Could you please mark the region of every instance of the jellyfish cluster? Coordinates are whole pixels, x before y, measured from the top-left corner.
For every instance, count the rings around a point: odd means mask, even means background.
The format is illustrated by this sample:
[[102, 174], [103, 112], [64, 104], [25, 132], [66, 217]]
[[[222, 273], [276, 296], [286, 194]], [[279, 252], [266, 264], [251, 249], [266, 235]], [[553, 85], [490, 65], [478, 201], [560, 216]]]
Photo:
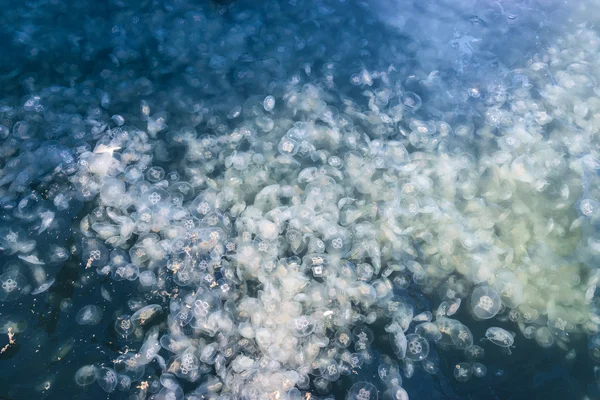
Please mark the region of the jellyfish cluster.
[[[452, 33], [440, 27], [431, 42], [416, 47], [382, 29], [368, 29], [378, 19], [345, 15], [346, 3], [290, 2], [285, 6], [273, 1], [254, 8], [244, 3], [205, 6], [176, 2], [141, 18], [141, 10], [116, 12], [114, 27], [88, 25], [79, 37], [57, 35], [55, 42], [88, 61], [100, 56], [101, 40], [93, 29], [111, 31], [111, 53], [90, 74], [74, 63], [56, 63], [51, 78], [23, 74], [19, 90], [26, 92], [0, 101], [0, 252], [8, 261], [0, 273], [0, 301], [4, 307], [29, 297], [44, 298], [69, 260], [78, 263], [78, 289], [101, 283], [104, 302], [117, 302], [112, 284], [126, 289], [126, 300], [108, 312], [103, 304], [89, 303], [74, 310], [68, 298], [59, 303], [62, 311], [89, 332], [106, 321], [120, 355], [78, 368], [73, 379], [78, 386], [131, 395], [130, 399], [198, 400], [331, 398], [335, 381], [350, 382], [346, 400], [409, 399], [402, 382], [417, 373], [439, 374], [441, 351], [459, 351], [463, 358], [451, 372], [458, 383], [486, 376], [485, 349], [501, 348], [507, 358], [527, 339], [544, 348], [557, 347], [574, 358], [573, 338], [589, 337], [589, 357], [600, 364], [600, 301], [595, 295], [600, 279], [600, 184], [599, 34], [585, 23], [554, 33], [545, 48], [509, 67], [485, 51], [486, 45], [498, 52], [495, 30], [472, 19]], [[35, 61], [45, 38], [26, 31], [12, 33]], [[502, 32], [510, 31], [513, 14], [497, 2], [486, 14]], [[21, 333], [28, 325], [0, 314], [0, 332]], [[432, 54], [453, 54], [457, 62], [435, 68]], [[469, 324], [487, 324], [484, 337], [474, 337]], [[378, 371], [374, 379], [360, 375], [370, 365]], [[396, 29], [412, 29], [408, 20], [393, 24]], [[415, 292], [430, 302], [415, 301]], [[384, 338], [387, 349], [375, 348]], [[139, 32], [152, 32], [151, 41]]]

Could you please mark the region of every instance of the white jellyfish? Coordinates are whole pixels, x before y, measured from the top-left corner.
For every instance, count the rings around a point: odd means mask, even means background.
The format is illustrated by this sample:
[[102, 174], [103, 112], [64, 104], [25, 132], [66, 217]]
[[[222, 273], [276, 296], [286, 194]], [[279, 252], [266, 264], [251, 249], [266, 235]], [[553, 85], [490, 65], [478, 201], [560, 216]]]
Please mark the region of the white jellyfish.
[[139, 309], [131, 316], [131, 320], [135, 325], [142, 326], [146, 325], [149, 321], [153, 320], [154, 317], [160, 313], [162, 309], [160, 305], [152, 304]]
[[362, 382], [355, 383], [350, 389], [346, 396], [346, 400], [377, 400], [379, 396], [377, 388], [372, 384], [367, 382], [361, 381]]
[[470, 364], [465, 362], [460, 362], [462, 363], [457, 364], [454, 369], [454, 376], [457, 381], [461, 382], [465, 382], [469, 380], [471, 378], [472, 374], [472, 368]]
[[406, 336], [407, 340], [407, 348], [406, 357], [412, 360], [419, 361], [425, 359], [429, 353], [429, 345], [426, 339], [417, 334], [410, 334]]
[[509, 332], [502, 328], [498, 327], [489, 327], [486, 331], [485, 335], [488, 340], [494, 344], [508, 349], [510, 355], [510, 348], [514, 342], [514, 336]]
[[110, 368], [102, 367], [100, 368], [96, 368], [95, 371], [96, 380], [98, 384], [104, 391], [108, 393], [112, 393], [115, 389], [118, 382], [118, 378], [116, 372]]
[[86, 386], [92, 384], [96, 379], [96, 372], [97, 368], [93, 365], [84, 365], [78, 369], [75, 375], [75, 380], [78, 385], [82, 386]]
[[86, 305], [79, 310], [76, 316], [76, 320], [78, 324], [83, 325], [96, 325], [101, 321], [103, 313], [101, 309], [97, 306], [93, 305]]
[[495, 316], [499, 311], [502, 304], [499, 296], [495, 290], [485, 284], [484, 286], [476, 287], [471, 296], [471, 304], [473, 312], [477, 318], [484, 319], [489, 319]]
[[27, 278], [16, 269], [11, 269], [0, 276], [0, 301], [9, 302], [14, 300], [21, 296], [23, 288], [24, 288], [27, 282]]
[[474, 376], [480, 378], [484, 377], [487, 373], [487, 369], [485, 365], [481, 363], [477, 362], [476, 362], [472, 364], [472, 372]]

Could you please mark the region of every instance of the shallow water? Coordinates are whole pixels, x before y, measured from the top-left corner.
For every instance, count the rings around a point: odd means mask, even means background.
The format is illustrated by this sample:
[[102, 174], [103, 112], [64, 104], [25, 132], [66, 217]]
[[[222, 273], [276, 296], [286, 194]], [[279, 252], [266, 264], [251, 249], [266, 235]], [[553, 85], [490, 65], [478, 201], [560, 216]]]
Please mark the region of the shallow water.
[[[600, 399], [595, 363], [599, 362], [600, 303], [595, 294], [598, 255], [598, 200], [600, 105], [596, 83], [600, 76], [596, 3], [588, 0], [574, 4], [555, 1], [401, 1], [269, 2], [121, 1], [103, 2], [3, 2], [0, 18], [0, 146], [0, 264], [4, 265], [0, 309], [0, 396], [10, 399], [132, 399], [265, 398], [354, 398], [350, 388], [359, 381], [374, 384], [381, 400], [394, 385], [379, 378], [378, 367], [388, 355], [398, 362], [402, 385], [411, 399]], [[467, 359], [457, 342], [429, 341], [429, 357], [440, 368], [431, 375], [416, 361], [414, 377], [390, 341], [390, 323], [403, 319], [388, 306], [399, 299], [413, 307], [415, 315], [429, 310], [438, 323], [444, 316], [461, 321], [485, 353], [486, 376], [462, 382], [454, 378], [457, 364]], [[226, 366], [220, 372], [213, 361], [201, 363], [200, 377], [177, 377], [178, 390], [163, 384], [147, 389], [143, 385], [179, 369], [178, 356], [163, 348], [142, 367], [144, 373], [122, 388], [77, 384], [75, 373], [86, 364], [113, 369], [120, 354], [136, 354], [153, 326], [160, 337], [180, 331], [193, 340], [197, 357], [213, 341]], [[308, 351], [308, 340], [331, 339], [343, 328], [369, 327], [374, 337], [361, 354], [373, 359], [327, 383], [318, 369], [334, 358], [336, 367], [349, 367], [339, 347], [323, 345], [319, 361], [301, 363], [294, 356]], [[230, 317], [234, 326], [211, 327], [198, 315], [177, 327], [177, 298], [210, 295], [220, 322]], [[488, 285], [502, 295], [502, 308], [489, 319], [477, 319], [470, 310], [473, 288]], [[295, 393], [274, 373], [241, 366], [243, 355], [255, 360], [267, 355], [280, 360], [279, 370], [310, 377]], [[114, 329], [118, 317], [158, 303], [161, 314], [136, 324], [136, 331], [124, 336]], [[241, 345], [241, 327], [249, 320], [254, 330], [284, 335], [278, 346]], [[299, 333], [280, 321], [305, 315], [315, 321], [317, 313], [326, 315], [312, 333]], [[119, 276], [115, 248], [122, 249], [143, 275], [130, 281]], [[483, 340], [489, 327], [501, 327], [514, 336], [514, 347], [507, 349]], [[243, 296], [261, 299], [251, 319], [238, 310]], [[196, 279], [190, 287], [178, 273], [184, 252]], [[436, 314], [441, 301], [462, 298], [457, 313]], [[220, 389], [192, 393], [210, 377], [219, 381]], [[241, 347], [237, 360], [224, 356], [232, 342]], [[523, 294], [506, 294], [504, 285], [517, 283]], [[526, 325], [539, 332], [538, 341], [524, 337]], [[345, 280], [343, 267], [351, 264], [353, 279]], [[327, 301], [306, 297], [321, 289]], [[199, 268], [199, 260], [218, 263], [217, 267]], [[186, 218], [202, 227], [195, 231], [185, 225]], [[138, 256], [145, 236], [152, 241]], [[546, 330], [553, 344], [542, 347]], [[402, 331], [413, 334], [417, 321]], [[82, 307], [96, 305], [85, 316]], [[324, 255], [326, 263], [309, 259]]]

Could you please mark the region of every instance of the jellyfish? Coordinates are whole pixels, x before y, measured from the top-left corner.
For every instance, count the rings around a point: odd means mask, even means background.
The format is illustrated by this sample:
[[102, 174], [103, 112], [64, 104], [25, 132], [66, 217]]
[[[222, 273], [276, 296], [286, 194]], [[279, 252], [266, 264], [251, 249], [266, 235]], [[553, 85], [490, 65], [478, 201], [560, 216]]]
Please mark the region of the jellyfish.
[[480, 378], [484, 377], [487, 373], [487, 369], [485, 365], [481, 363], [477, 362], [476, 362], [472, 364], [472, 372], [475, 377]]
[[76, 316], [76, 320], [79, 325], [96, 325], [101, 321], [103, 313], [101, 309], [97, 306], [93, 305], [86, 305], [79, 310]]
[[429, 322], [432, 320], [432, 316], [431, 312], [427, 311], [424, 312], [419, 314], [414, 317], [413, 316], [413, 321], [418, 322]]
[[0, 275], [0, 301], [6, 302], [10, 302], [16, 299], [21, 296], [23, 288], [24, 288], [27, 282], [27, 278], [16, 269], [12, 269]]
[[429, 353], [429, 345], [426, 339], [422, 337], [417, 334], [410, 334], [406, 336], [407, 340], [407, 348], [406, 357], [412, 360], [419, 361], [425, 359]]
[[135, 328], [133, 324], [129, 315], [123, 314], [116, 318], [114, 326], [115, 326], [115, 330], [121, 337], [126, 338], [133, 333]]
[[457, 364], [454, 369], [454, 373], [453, 373], [456, 380], [460, 382], [465, 382], [469, 380], [471, 378], [472, 374], [472, 366], [468, 363], [464, 362], [460, 362], [462, 363]]
[[55, 283], [55, 279], [53, 278], [51, 278], [39, 286], [30, 293], [33, 295], [35, 295], [40, 294], [46, 291]]
[[84, 365], [78, 369], [75, 375], [75, 380], [78, 385], [83, 386], [87, 386], [95, 382], [96, 378], [96, 372], [97, 368], [93, 365]]
[[152, 304], [139, 309], [132, 315], [130, 319], [132, 323], [139, 326], [143, 326], [149, 323], [155, 317], [160, 313], [162, 309], [160, 305]]
[[487, 329], [485, 335], [487, 340], [498, 346], [503, 347], [508, 349], [510, 355], [510, 348], [514, 342], [514, 336], [503, 328], [496, 327], [492, 327]]
[[502, 304], [500, 298], [495, 290], [488, 286], [487, 285], [476, 287], [471, 296], [471, 304], [473, 312], [478, 319], [489, 319], [495, 316], [499, 311]]
[[409, 400], [409, 398], [408, 394], [405, 389], [400, 386], [396, 385], [392, 385], [391, 389], [387, 392], [384, 394], [384, 398], [390, 398], [394, 400]]
[[346, 400], [377, 400], [379, 396], [377, 388], [373, 385], [364, 381], [360, 381], [362, 382], [355, 383], [350, 389], [346, 396]]
[[535, 339], [538, 344], [542, 347], [546, 348], [551, 347], [554, 343], [555, 340], [551, 330], [547, 327], [542, 327], [538, 329], [537, 330], [535, 334]]
[[96, 381], [103, 390], [108, 393], [112, 393], [115, 389], [118, 382], [118, 378], [116, 373], [113, 369], [105, 367], [95, 368]]

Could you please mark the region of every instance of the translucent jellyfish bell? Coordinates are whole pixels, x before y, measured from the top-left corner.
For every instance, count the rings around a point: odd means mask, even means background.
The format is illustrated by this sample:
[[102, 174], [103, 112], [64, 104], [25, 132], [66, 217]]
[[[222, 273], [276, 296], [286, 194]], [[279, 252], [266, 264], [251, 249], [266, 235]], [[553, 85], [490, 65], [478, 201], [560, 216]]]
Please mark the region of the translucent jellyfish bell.
[[425, 322], [420, 324], [415, 327], [415, 333], [423, 337], [428, 340], [435, 342], [439, 341], [442, 337], [440, 330], [437, 325], [431, 322]]
[[101, 321], [103, 313], [101, 309], [97, 306], [93, 305], [86, 305], [80, 309], [76, 316], [76, 322], [80, 325], [95, 325]]
[[454, 369], [454, 376], [456, 380], [460, 382], [464, 382], [468, 381], [471, 377], [472, 373], [472, 369], [470, 364], [465, 362], [460, 362], [462, 363], [457, 364]]
[[97, 368], [93, 365], [86, 365], [79, 368], [75, 374], [75, 380], [78, 385], [83, 386], [87, 386], [93, 383], [96, 379], [96, 372]]
[[407, 338], [407, 348], [406, 357], [413, 360], [418, 361], [425, 359], [429, 353], [429, 345], [426, 339], [417, 334], [410, 334], [406, 336]]
[[0, 275], [0, 301], [9, 302], [14, 300], [21, 296], [23, 289], [27, 283], [27, 279], [16, 269], [12, 269]]
[[99, 385], [105, 392], [110, 393], [114, 391], [116, 387], [118, 382], [118, 378], [116, 372], [110, 368], [103, 367], [101, 368], [97, 368], [95, 371], [96, 380]]
[[55, 278], [52, 278], [43, 283], [31, 292], [32, 295], [35, 295], [40, 294], [46, 291], [54, 284], [55, 280]]
[[477, 362], [472, 364], [472, 372], [475, 377], [480, 378], [484, 377], [487, 373], [487, 369], [485, 365], [481, 363]]
[[555, 340], [551, 330], [547, 327], [542, 327], [538, 329], [537, 330], [535, 334], [535, 339], [538, 344], [542, 347], [546, 348], [550, 347], [554, 344]]
[[400, 100], [404, 108], [409, 111], [415, 112], [421, 107], [422, 103], [420, 96], [413, 92], [409, 91], [402, 93]]
[[494, 289], [486, 285], [475, 288], [471, 296], [471, 305], [473, 312], [477, 318], [484, 319], [489, 319], [495, 316], [499, 311], [502, 305], [502, 303], [498, 294]]
[[143, 326], [153, 319], [157, 315], [162, 311], [161, 305], [153, 304], [144, 307], [138, 310], [131, 316], [131, 320], [134, 324], [139, 326]]
[[364, 381], [362, 381], [353, 385], [350, 389], [346, 396], [346, 400], [378, 400], [378, 391], [376, 387], [372, 384]]
[[494, 344], [503, 347], [508, 348], [512, 346], [514, 342], [514, 338], [512, 334], [502, 328], [496, 327], [491, 327], [486, 330], [485, 336], [488, 340]]
[[391, 398], [394, 400], [409, 400], [409, 398], [408, 394], [405, 389], [399, 386], [393, 386], [391, 390]]

